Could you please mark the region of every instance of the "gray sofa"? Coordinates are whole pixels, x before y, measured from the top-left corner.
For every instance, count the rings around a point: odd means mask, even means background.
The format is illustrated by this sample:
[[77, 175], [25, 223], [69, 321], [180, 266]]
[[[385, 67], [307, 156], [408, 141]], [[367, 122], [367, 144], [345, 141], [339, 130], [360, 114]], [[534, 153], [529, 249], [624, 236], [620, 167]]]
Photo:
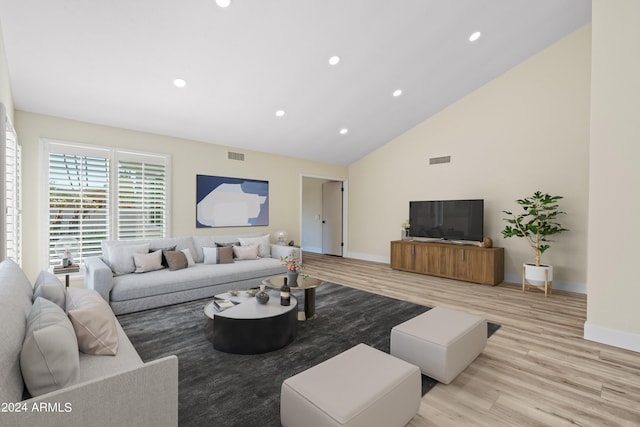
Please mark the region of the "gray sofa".
[[[79, 352], [77, 344], [67, 347], [64, 359], [58, 352], [55, 328], [64, 328], [59, 325], [50, 326], [33, 314], [38, 307], [45, 305], [44, 297], [38, 296], [37, 287], [35, 299], [33, 286], [18, 265], [10, 260], [4, 260], [0, 265], [0, 368], [0, 424], [4, 426], [114, 426], [135, 425], [178, 426], [178, 357], [170, 356], [144, 364], [115, 318], [119, 347], [115, 356], [92, 355]], [[26, 366], [23, 352], [30, 356], [57, 363], [65, 363], [69, 359], [75, 359], [74, 376], [63, 385], [55, 383], [54, 390], [29, 398], [26, 389], [27, 375], [33, 375], [33, 367]], [[38, 332], [38, 340], [46, 339], [55, 350], [53, 356], [41, 357], [40, 351], [35, 351], [25, 343]], [[59, 311], [64, 321], [66, 316], [64, 311], [48, 300], [46, 304]], [[60, 285], [63, 298], [66, 293], [64, 287], [55, 276], [45, 272]], [[33, 332], [33, 325], [39, 322], [40, 331]]]
[[[235, 244], [266, 237], [252, 234], [233, 236], [201, 236], [129, 241], [103, 241], [102, 257], [90, 257], [85, 260], [85, 288], [96, 290], [109, 303], [116, 314], [124, 314], [213, 296], [215, 294], [235, 289], [243, 289], [260, 286], [262, 279], [287, 272], [280, 260], [280, 256], [288, 256], [293, 250], [300, 256], [299, 249], [269, 243], [267, 234], [265, 251], [269, 254], [257, 259], [236, 261], [228, 264], [204, 264], [203, 248]], [[114, 274], [109, 265], [108, 254], [118, 251], [130, 245], [148, 244], [151, 251], [175, 246], [176, 251], [189, 250], [195, 262], [193, 266], [171, 272], [168, 268], [142, 273]]]

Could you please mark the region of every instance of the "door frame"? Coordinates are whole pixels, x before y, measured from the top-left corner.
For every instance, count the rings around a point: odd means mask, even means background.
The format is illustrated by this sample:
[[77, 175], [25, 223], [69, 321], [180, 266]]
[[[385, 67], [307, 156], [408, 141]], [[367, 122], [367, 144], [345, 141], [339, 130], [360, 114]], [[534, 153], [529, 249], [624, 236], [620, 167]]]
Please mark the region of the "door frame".
[[348, 253], [348, 180], [345, 178], [308, 174], [302, 173], [300, 176], [300, 195], [299, 218], [300, 218], [299, 225], [299, 236], [302, 243], [303, 229], [302, 231], [303, 199], [303, 180], [306, 178], [317, 179], [342, 182], [343, 189], [342, 220], [342, 238], [343, 246], [342, 257], [346, 257]]

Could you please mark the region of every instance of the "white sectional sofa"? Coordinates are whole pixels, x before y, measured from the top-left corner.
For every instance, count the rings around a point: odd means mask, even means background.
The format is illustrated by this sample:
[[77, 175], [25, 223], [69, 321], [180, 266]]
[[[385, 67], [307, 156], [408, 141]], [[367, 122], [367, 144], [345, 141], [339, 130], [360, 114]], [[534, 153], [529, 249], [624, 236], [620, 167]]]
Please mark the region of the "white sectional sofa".
[[[215, 294], [235, 289], [244, 289], [259, 286], [264, 278], [285, 273], [286, 269], [280, 261], [280, 256], [288, 256], [293, 250], [300, 257], [299, 249], [293, 247], [270, 244], [268, 235], [247, 234], [234, 236], [201, 236], [129, 241], [103, 241], [102, 257], [92, 257], [85, 260], [85, 288], [96, 290], [109, 303], [116, 314], [122, 314], [209, 297]], [[109, 264], [109, 254], [117, 253], [122, 254], [123, 250], [142, 244], [148, 244], [149, 251], [175, 247], [176, 251], [189, 250], [196, 264], [188, 268], [172, 271], [168, 268], [142, 273], [115, 274]], [[215, 248], [221, 245], [234, 245], [247, 246], [256, 244], [260, 247], [259, 256], [255, 259], [235, 260], [231, 263], [205, 264], [203, 248]]]
[[[178, 357], [170, 356], [144, 364], [107, 305], [102, 303], [112, 327], [112, 335], [117, 335], [116, 355], [87, 354], [79, 351], [80, 338], [76, 338], [76, 328], [62, 307], [68, 302], [69, 294], [57, 278], [44, 271], [38, 279], [35, 296], [33, 286], [18, 265], [11, 260], [0, 262], [0, 406], [0, 425], [21, 427], [40, 426], [63, 426], [68, 427], [98, 425], [124, 426], [129, 425], [178, 426]], [[58, 301], [53, 303], [53, 298], [45, 292], [40, 297], [41, 280], [47, 281], [46, 288], [55, 290]], [[94, 294], [94, 300], [101, 302], [100, 297]], [[94, 307], [89, 307], [89, 313], [94, 314]], [[77, 292], [92, 293], [78, 288]]]

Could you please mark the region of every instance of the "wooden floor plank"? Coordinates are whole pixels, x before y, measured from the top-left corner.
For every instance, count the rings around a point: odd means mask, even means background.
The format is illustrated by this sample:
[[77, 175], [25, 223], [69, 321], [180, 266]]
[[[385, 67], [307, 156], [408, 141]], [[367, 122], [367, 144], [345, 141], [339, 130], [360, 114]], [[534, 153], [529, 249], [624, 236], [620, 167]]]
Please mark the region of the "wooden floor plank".
[[304, 252], [305, 274], [344, 285], [431, 307], [442, 306], [480, 315], [502, 326], [489, 340], [483, 353], [449, 385], [439, 384], [423, 397], [419, 411], [409, 426], [541, 426], [581, 425], [586, 426], [640, 426], [640, 353], [633, 352], [585, 340], [583, 336], [587, 299], [585, 295], [554, 290], [548, 298], [534, 290], [523, 293], [520, 285], [507, 283], [496, 286], [480, 285], [393, 270], [385, 264]]

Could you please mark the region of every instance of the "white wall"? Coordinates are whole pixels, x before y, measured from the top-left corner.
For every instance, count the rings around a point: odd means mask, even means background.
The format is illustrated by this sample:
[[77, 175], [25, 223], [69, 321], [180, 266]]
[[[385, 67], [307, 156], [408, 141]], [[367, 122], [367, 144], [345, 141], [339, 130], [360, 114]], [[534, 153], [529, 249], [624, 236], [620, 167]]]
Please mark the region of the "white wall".
[[[516, 209], [515, 200], [539, 190], [565, 196], [560, 206], [568, 213], [561, 223], [571, 231], [557, 237], [555, 243], [543, 257], [543, 262], [554, 264], [554, 287], [585, 292], [587, 249], [588, 168], [591, 28], [586, 26], [521, 64], [357, 162], [349, 166], [349, 256], [388, 262], [390, 241], [399, 239], [401, 223], [408, 217], [409, 200], [485, 198], [485, 234], [493, 239], [494, 245], [505, 247], [505, 272], [507, 281], [519, 282], [522, 262], [533, 262], [533, 254], [526, 243], [519, 239], [502, 239], [500, 233], [504, 226], [502, 210]], [[452, 156], [452, 163], [428, 166], [429, 157]]]
[[[24, 112], [16, 111], [16, 128], [23, 145], [24, 165], [23, 173], [24, 181], [23, 207], [24, 233], [24, 270], [32, 280], [43, 267], [41, 261], [46, 249], [41, 218], [47, 211], [42, 198], [40, 185], [44, 171], [40, 166], [40, 138], [49, 138], [95, 145], [103, 145], [169, 154], [172, 158], [172, 175], [171, 227], [173, 236], [187, 236], [199, 234], [218, 234], [268, 232], [283, 228], [289, 232], [289, 238], [299, 242], [300, 234], [301, 175], [346, 177], [347, 171], [346, 167], [250, 151], [231, 149], [245, 153], [245, 162], [227, 160], [228, 147], [104, 126]], [[216, 175], [264, 180], [269, 180], [269, 227], [260, 227], [195, 229], [195, 216], [196, 174]]]
[[14, 105], [11, 90], [6, 53], [3, 36], [2, 28], [0, 22], [0, 102], [4, 104], [7, 111], [7, 115], [13, 123], [14, 117]]
[[638, 283], [638, 270], [640, 231], [639, 222], [640, 202], [640, 83], [640, 57], [637, 43], [640, 36], [640, 3], [636, 0], [593, 0], [593, 37], [590, 176], [589, 212], [588, 292], [587, 317], [584, 333], [585, 338], [634, 350], [640, 352], [640, 287]]

